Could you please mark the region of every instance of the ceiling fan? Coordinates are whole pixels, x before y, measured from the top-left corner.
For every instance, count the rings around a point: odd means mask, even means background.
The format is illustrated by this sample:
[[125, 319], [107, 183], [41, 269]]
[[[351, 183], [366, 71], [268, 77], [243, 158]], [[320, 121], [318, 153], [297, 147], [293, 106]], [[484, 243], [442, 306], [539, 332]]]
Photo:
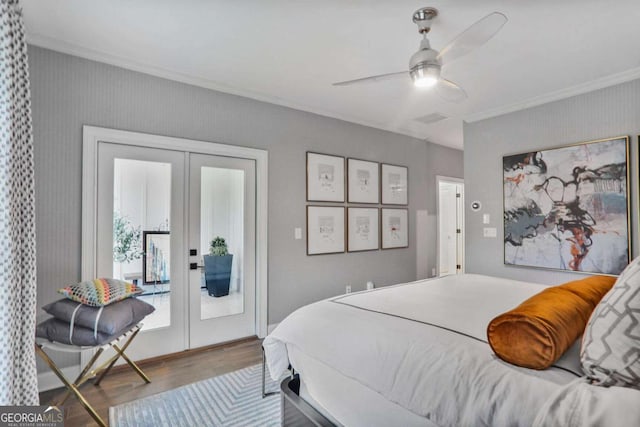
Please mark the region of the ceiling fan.
[[441, 68], [484, 44], [496, 34], [504, 25], [507, 21], [507, 17], [499, 12], [493, 12], [476, 22], [456, 37], [439, 52], [431, 48], [427, 35], [430, 31], [432, 22], [438, 15], [438, 10], [431, 7], [427, 7], [416, 10], [413, 15], [413, 21], [418, 27], [419, 33], [423, 35], [419, 50], [411, 56], [409, 63], [409, 70], [372, 76], [351, 80], [333, 83], [334, 86], [345, 86], [368, 82], [375, 82], [394, 78], [409, 75], [415, 86], [425, 88], [434, 87], [439, 95], [446, 101], [459, 102], [467, 98], [465, 91], [459, 86], [451, 81], [441, 77]]

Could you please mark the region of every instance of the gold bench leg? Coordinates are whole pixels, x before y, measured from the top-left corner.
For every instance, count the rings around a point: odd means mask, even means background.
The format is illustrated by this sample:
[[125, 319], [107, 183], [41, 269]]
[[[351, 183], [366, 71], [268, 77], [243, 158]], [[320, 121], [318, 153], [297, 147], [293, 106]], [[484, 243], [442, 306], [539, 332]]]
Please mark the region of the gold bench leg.
[[75, 395], [75, 396], [95, 421], [102, 427], [107, 427], [106, 423], [102, 419], [82, 395], [74, 384], [70, 383], [46, 353], [42, 350], [40, 346], [36, 344], [35, 349], [40, 356], [48, 365], [58, 377], [65, 385], [70, 392]]
[[140, 330], [141, 329], [136, 329], [121, 348], [115, 343], [110, 344], [112, 348], [116, 351], [116, 354], [95, 371], [100, 373], [98, 377], [95, 381], [93, 385], [98, 386], [102, 380], [115, 364], [118, 359], [122, 357], [146, 383], [150, 383], [150, 380], [134, 362], [129, 359], [124, 352], [133, 340]]
[[[91, 377], [91, 374], [87, 375], [87, 374], [98, 359], [104, 350], [101, 346], [98, 350], [90, 360], [76, 379], [73, 384], [77, 388], [79, 387]], [[68, 389], [67, 391], [62, 399], [57, 405], [62, 405], [68, 398], [72, 394]]]
[[119, 348], [116, 344], [111, 345], [119, 354], [129, 365], [146, 383], [150, 383], [151, 381], [135, 362], [130, 359], [124, 352], [124, 347], [121, 351]]

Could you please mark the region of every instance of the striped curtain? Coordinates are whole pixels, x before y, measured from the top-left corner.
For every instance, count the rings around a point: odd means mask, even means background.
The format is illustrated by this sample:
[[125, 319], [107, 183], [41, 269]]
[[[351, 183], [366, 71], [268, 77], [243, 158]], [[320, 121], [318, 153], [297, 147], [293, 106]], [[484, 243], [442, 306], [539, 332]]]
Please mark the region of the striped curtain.
[[39, 405], [34, 345], [36, 313], [35, 213], [34, 188], [34, 164], [31, 113], [26, 41], [22, 15], [18, 0], [0, 0], [0, 405]]

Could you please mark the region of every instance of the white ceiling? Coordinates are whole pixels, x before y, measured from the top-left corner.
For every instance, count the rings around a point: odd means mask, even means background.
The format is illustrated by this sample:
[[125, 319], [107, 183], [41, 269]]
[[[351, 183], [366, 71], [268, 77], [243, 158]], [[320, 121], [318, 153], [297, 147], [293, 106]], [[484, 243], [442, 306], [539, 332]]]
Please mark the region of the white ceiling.
[[[640, 77], [640, 5], [637, 0], [596, 1], [592, 0], [456, 0], [394, 1], [334, 0], [314, 1], [254, 0], [217, 1], [207, 0], [22, 0], [29, 43], [153, 74], [416, 137], [452, 147], [462, 148], [462, 119], [472, 121]], [[406, 69], [410, 55], [417, 49], [420, 38], [411, 19], [413, 11], [424, 6], [435, 6], [440, 12], [429, 37], [433, 48], [439, 49], [468, 26], [489, 13], [499, 10], [510, 18], [504, 28], [484, 46], [444, 68], [443, 75], [464, 87], [470, 98], [460, 104], [445, 103], [432, 92], [414, 88], [408, 79], [345, 87], [332, 87], [332, 82]], [[413, 119], [436, 112], [450, 118], [428, 126]]]

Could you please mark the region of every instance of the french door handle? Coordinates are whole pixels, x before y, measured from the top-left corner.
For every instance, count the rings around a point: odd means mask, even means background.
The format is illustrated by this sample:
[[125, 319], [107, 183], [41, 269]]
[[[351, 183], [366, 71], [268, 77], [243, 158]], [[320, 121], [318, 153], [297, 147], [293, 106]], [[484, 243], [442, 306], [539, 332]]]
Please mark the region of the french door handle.
[[190, 263], [190, 270], [204, 269], [204, 265], [199, 265], [196, 263]]

